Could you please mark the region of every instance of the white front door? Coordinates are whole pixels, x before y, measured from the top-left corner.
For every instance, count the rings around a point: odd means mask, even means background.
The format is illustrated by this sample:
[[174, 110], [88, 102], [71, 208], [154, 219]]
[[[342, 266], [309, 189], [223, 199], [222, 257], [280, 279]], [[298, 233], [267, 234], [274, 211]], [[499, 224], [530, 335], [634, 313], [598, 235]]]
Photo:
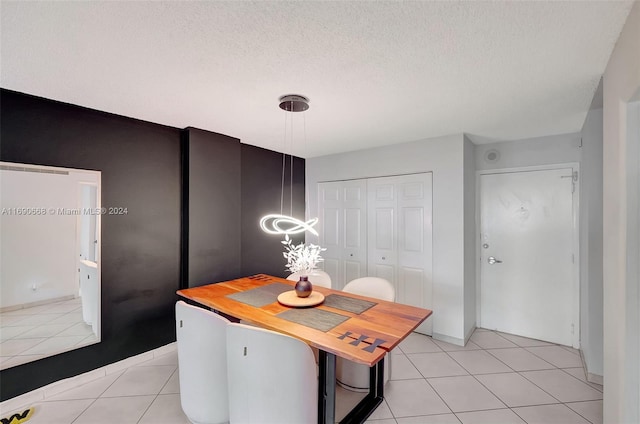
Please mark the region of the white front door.
[[569, 168], [486, 174], [480, 176], [480, 196], [481, 230], [480, 244], [481, 278], [480, 327], [566, 345], [578, 346], [578, 305], [577, 284], [575, 278], [577, 271], [574, 248], [576, 227], [573, 194], [576, 184], [573, 179], [575, 169]]
[[[397, 302], [425, 308], [433, 309], [432, 294], [432, 173], [380, 178], [372, 178], [368, 180], [368, 261], [368, 275], [387, 279], [395, 285]], [[432, 320], [428, 319], [415, 330], [430, 335], [432, 334]]]

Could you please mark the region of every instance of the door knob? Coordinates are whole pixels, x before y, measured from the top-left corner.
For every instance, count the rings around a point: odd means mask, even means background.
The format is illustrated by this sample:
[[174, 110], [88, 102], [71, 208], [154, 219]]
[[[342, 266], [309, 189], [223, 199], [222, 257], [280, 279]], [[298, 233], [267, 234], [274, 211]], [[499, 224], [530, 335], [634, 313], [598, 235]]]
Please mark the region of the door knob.
[[492, 265], [498, 263], [502, 263], [502, 261], [501, 260], [497, 260], [495, 257], [491, 256], [488, 259], [488, 263]]

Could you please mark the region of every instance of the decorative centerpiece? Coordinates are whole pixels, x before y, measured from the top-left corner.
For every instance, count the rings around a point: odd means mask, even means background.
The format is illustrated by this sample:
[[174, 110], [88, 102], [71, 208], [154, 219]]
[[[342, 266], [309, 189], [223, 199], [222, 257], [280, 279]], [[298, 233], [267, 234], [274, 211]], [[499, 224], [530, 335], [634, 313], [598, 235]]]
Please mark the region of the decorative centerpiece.
[[292, 241], [288, 235], [285, 235], [285, 240], [281, 242], [285, 247], [285, 251], [283, 255], [287, 262], [286, 268], [292, 273], [300, 273], [299, 281], [295, 284], [295, 290], [298, 297], [307, 297], [313, 292], [313, 287], [311, 283], [308, 279], [308, 273], [317, 268], [317, 264], [324, 260], [319, 254], [326, 249], [316, 245], [301, 243], [297, 245], [293, 245]]

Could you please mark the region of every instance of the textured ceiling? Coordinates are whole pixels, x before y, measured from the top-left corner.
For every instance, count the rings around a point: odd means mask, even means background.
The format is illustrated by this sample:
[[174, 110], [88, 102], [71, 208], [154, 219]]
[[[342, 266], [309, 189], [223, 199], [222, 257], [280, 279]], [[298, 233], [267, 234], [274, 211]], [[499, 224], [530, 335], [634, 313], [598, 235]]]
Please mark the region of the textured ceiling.
[[[520, 139], [580, 130], [599, 81], [633, 2], [533, 2], [523, 1], [493, 2], [15, 2], [1, 1], [1, 87], [180, 128], [192, 126], [238, 137], [245, 143], [308, 157], [463, 132], [469, 133], [476, 142]], [[310, 97], [310, 109], [302, 114], [287, 114], [277, 107], [279, 96], [293, 92]], [[285, 140], [285, 114], [289, 120], [291, 139]]]

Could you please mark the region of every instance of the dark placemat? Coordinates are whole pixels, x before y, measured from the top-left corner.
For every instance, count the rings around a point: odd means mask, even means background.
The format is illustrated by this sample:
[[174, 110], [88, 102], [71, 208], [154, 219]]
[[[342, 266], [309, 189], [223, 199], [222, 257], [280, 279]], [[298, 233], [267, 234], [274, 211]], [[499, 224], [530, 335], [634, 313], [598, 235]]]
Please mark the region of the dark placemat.
[[345, 321], [349, 319], [349, 317], [315, 308], [309, 309], [291, 309], [278, 314], [276, 316], [283, 319], [309, 327], [325, 332], [330, 330]]
[[263, 290], [257, 288], [246, 291], [232, 294], [225, 296], [231, 299], [256, 307], [261, 307], [274, 302], [277, 300], [277, 296], [273, 294]]
[[265, 286], [225, 296], [242, 303], [248, 304], [255, 307], [261, 307], [277, 301], [277, 297], [280, 293], [294, 289], [292, 287], [286, 284], [278, 283], [274, 283]]
[[271, 293], [277, 297], [279, 295], [284, 292], [294, 290], [294, 287], [290, 285], [282, 283], [274, 283], [258, 288], [261, 290]]
[[356, 299], [340, 295], [331, 294], [325, 298], [324, 305], [334, 308], [358, 314], [360, 314], [363, 312], [376, 305], [377, 303], [359, 299]]

